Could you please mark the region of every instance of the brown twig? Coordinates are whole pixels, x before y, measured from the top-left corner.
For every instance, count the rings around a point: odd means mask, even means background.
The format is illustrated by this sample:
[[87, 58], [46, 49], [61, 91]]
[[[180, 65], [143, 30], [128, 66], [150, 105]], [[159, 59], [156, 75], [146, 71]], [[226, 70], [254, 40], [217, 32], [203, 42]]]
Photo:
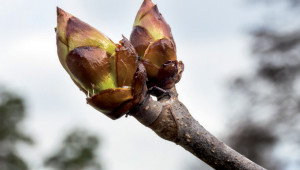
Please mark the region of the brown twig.
[[133, 116], [144, 125], [150, 128], [158, 135], [164, 139], [172, 141], [181, 146], [215, 169], [231, 169], [254, 170], [264, 170], [264, 168], [256, 164], [231, 148], [211, 134], [192, 117], [187, 109], [178, 99], [178, 95], [175, 88], [168, 90], [169, 95], [161, 98], [157, 101], [153, 100], [149, 94], [144, 102], [133, 109], [129, 114]]

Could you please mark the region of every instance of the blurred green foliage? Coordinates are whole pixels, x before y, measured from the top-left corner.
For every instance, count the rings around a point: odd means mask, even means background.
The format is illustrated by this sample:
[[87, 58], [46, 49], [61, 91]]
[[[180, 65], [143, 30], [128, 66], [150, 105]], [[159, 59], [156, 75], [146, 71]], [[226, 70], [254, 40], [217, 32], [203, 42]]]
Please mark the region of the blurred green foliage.
[[[13, 93], [6, 90], [0, 86], [0, 170], [30, 170], [30, 163], [26, 162], [19, 154], [17, 144], [20, 143], [33, 144], [33, 140], [26, 134], [22, 130], [22, 122], [26, 115], [26, 108], [24, 103], [24, 99], [17, 95]], [[74, 130], [72, 133], [68, 134], [57, 152], [48, 158], [46, 158], [44, 162], [45, 166], [51, 167], [58, 170], [100, 170], [102, 169], [97, 156], [98, 149], [99, 143], [99, 138], [94, 135], [89, 135], [87, 131], [79, 130]], [[41, 157], [41, 161], [43, 161]]]
[[55, 168], [57, 170], [100, 170], [102, 169], [98, 159], [97, 158], [97, 149], [99, 144], [99, 140], [96, 136], [90, 135], [87, 132], [79, 130], [75, 130], [66, 136], [60, 149], [54, 154], [45, 160], [45, 165]]
[[25, 113], [25, 109], [24, 100], [20, 97], [15, 94], [5, 90], [1, 88], [0, 91], [0, 170], [27, 170], [28, 168], [27, 164], [18, 153], [17, 144], [21, 142], [31, 144], [33, 144], [33, 140], [27, 135], [23, 133], [21, 127], [20, 129], [20, 124], [24, 118], [26, 114]]

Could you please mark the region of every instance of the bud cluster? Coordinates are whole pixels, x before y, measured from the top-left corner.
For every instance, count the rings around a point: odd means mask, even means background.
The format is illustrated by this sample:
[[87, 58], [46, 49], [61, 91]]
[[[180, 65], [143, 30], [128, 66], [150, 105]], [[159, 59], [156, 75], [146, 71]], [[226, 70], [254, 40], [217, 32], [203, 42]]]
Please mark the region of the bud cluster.
[[75, 17], [59, 8], [57, 8], [57, 25], [56, 29], [57, 50], [60, 62], [76, 85], [87, 95], [87, 102], [95, 108], [105, 114], [112, 119], [116, 119], [127, 113], [138, 104], [144, 100], [147, 91], [147, 87], [156, 86], [167, 89], [173, 87], [180, 79], [184, 67], [182, 61], [177, 61], [176, 50], [176, 46], [169, 25], [167, 24], [155, 5], [149, 0], [145, 0], [137, 14], [129, 41], [124, 37], [117, 45], [106, 36], [99, 31]]

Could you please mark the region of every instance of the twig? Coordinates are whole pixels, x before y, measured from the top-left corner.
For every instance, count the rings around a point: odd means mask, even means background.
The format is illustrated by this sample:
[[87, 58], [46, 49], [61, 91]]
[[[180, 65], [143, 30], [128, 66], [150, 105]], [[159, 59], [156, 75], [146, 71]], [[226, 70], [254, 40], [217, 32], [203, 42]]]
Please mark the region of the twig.
[[153, 100], [149, 94], [144, 102], [133, 109], [129, 114], [133, 116], [144, 125], [150, 128], [158, 135], [164, 139], [172, 141], [181, 146], [215, 169], [230, 169], [253, 170], [264, 170], [264, 168], [256, 164], [231, 148], [211, 134], [192, 117], [187, 109], [178, 99], [178, 95], [175, 88], [168, 90], [169, 95], [166, 95], [157, 101]]

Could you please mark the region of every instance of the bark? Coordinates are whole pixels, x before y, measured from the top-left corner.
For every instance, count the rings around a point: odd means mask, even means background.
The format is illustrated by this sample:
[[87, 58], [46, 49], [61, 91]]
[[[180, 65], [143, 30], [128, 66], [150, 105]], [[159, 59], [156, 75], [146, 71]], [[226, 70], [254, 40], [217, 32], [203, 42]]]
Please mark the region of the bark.
[[[149, 94], [142, 104], [135, 107], [129, 114], [133, 116], [144, 125], [150, 128], [158, 135], [162, 138], [173, 142], [181, 146], [215, 169], [232, 169], [255, 170], [263, 170], [264, 168], [256, 164], [231, 148], [211, 134], [193, 118], [187, 109], [178, 99], [178, 96], [175, 87], [167, 91], [167, 94], [162, 97], [158, 97], [158, 101], [153, 100]], [[159, 92], [153, 94], [158, 94], [163, 95]]]

